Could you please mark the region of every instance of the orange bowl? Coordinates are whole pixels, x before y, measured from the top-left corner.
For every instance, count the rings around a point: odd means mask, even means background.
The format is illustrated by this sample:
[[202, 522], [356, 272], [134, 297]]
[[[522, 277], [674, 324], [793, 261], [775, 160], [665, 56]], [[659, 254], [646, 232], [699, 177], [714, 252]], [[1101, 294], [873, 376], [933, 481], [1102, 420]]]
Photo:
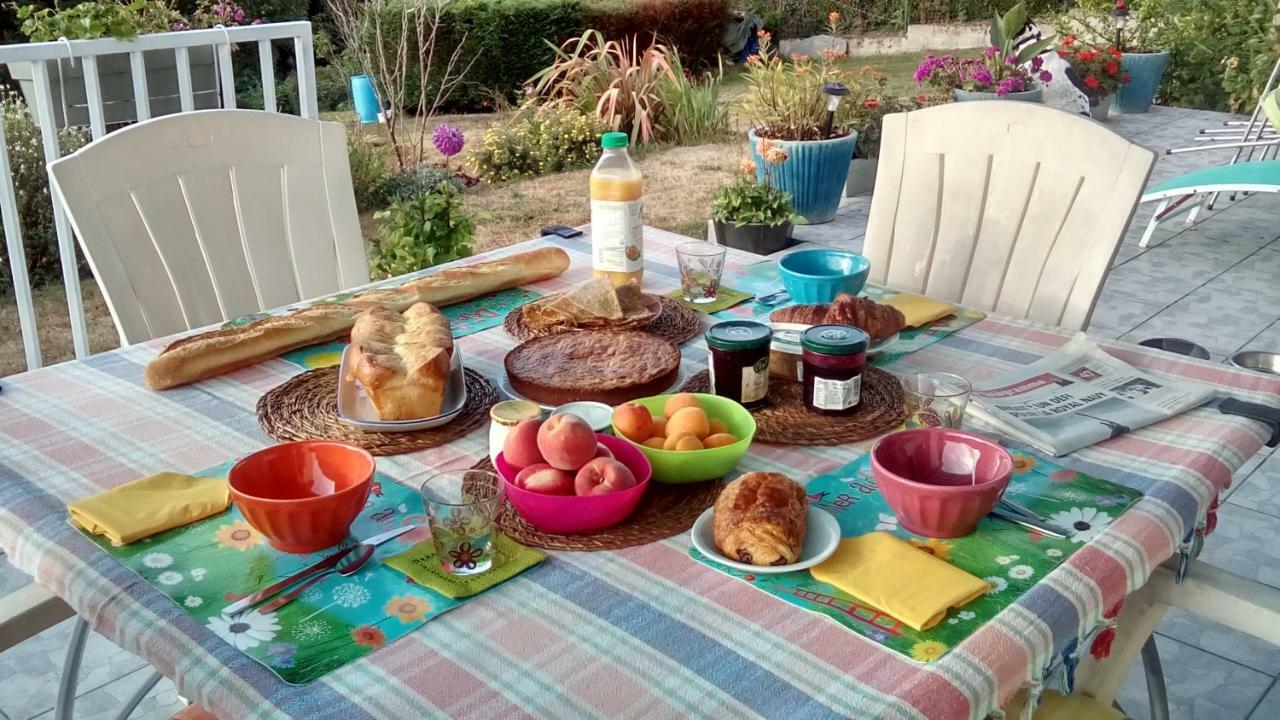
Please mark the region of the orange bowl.
[[273, 547], [289, 553], [310, 553], [335, 545], [344, 539], [351, 524], [366, 504], [375, 470], [375, 462], [371, 454], [356, 446], [334, 441], [302, 441], [271, 446], [241, 459], [229, 471], [227, 480], [232, 499], [248, 523], [265, 536]]

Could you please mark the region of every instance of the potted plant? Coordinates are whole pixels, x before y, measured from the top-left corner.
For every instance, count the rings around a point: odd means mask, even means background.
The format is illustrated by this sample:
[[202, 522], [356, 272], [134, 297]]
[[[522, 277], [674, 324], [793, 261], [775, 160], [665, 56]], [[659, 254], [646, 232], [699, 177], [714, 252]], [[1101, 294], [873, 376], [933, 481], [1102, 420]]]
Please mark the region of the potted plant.
[[[184, 18], [161, 0], [101, 0], [82, 3], [61, 9], [37, 8], [35, 4], [19, 6], [17, 12], [23, 34], [32, 42], [110, 38], [130, 40], [140, 35], [207, 27], [249, 24], [245, 11], [232, 1], [203, 0], [190, 18]], [[136, 121], [130, 57], [122, 53], [98, 56], [98, 73], [105, 123], [112, 124]], [[58, 60], [50, 81], [55, 128], [89, 125], [88, 103], [83, 78], [83, 64], [67, 59]], [[150, 107], [152, 116], [179, 112], [181, 108], [177, 80], [175, 53], [169, 50], [144, 51]], [[214, 47], [195, 47], [189, 52], [194, 108], [207, 109], [221, 107]], [[35, 100], [33, 71], [31, 62], [7, 63], [11, 77], [17, 82], [33, 113], [40, 112]]]
[[789, 161], [772, 171], [772, 185], [790, 194], [796, 215], [809, 225], [833, 220], [841, 198], [856, 143], [855, 110], [866, 99], [859, 75], [840, 66], [843, 54], [829, 50], [816, 60], [798, 55], [787, 63], [776, 55], [767, 30], [758, 33], [761, 52], [749, 59], [744, 75], [747, 89], [741, 101], [741, 108], [750, 125], [749, 148], [756, 166], [758, 180], [764, 183], [767, 162], [758, 151], [760, 140], [768, 140], [788, 154]]
[[936, 56], [929, 53], [917, 68], [914, 78], [917, 84], [951, 92], [956, 101], [1003, 99], [1036, 102], [1042, 101], [1042, 89], [1038, 83], [1047, 83], [1053, 78], [1050, 72], [1043, 68], [1040, 53], [1054, 44], [1054, 38], [1045, 38], [1016, 50], [1013, 42], [1027, 21], [1025, 5], [1020, 2], [1002, 16], [997, 13], [992, 21], [988, 46], [979, 58], [960, 58], [950, 55]]
[[1066, 34], [1058, 51], [1078, 77], [1089, 100], [1091, 116], [1096, 120], [1105, 120], [1109, 114], [1113, 94], [1127, 82], [1128, 74], [1122, 67], [1123, 54], [1114, 46], [1095, 47], [1078, 41], [1074, 34]]
[[887, 84], [883, 74], [864, 68], [863, 73], [866, 78], [866, 96], [861, 105], [854, 107], [854, 125], [858, 131], [854, 153], [845, 187], [845, 197], [851, 197], [869, 193], [874, 189], [883, 119], [885, 115], [899, 110], [900, 103], [895, 99], [883, 95]]
[[755, 161], [744, 158], [740, 173], [731, 184], [724, 187], [713, 197], [711, 209], [714, 238], [719, 244], [757, 254], [768, 255], [784, 249], [790, 241], [794, 211], [789, 194], [773, 185], [771, 179], [774, 170], [789, 160], [785, 150], [772, 140], [760, 139], [757, 154], [764, 158], [766, 163], [763, 180], [757, 176]]
[[1077, 7], [1061, 15], [1055, 23], [1060, 30], [1074, 34], [1080, 42], [1096, 46], [1114, 45], [1122, 54], [1121, 67], [1128, 79], [1114, 93], [1114, 106], [1122, 113], [1142, 113], [1147, 112], [1157, 93], [1170, 60], [1170, 51], [1159, 46], [1157, 38], [1159, 27], [1158, 8], [1148, 4], [1140, 3], [1131, 8], [1126, 0], [1080, 0]]

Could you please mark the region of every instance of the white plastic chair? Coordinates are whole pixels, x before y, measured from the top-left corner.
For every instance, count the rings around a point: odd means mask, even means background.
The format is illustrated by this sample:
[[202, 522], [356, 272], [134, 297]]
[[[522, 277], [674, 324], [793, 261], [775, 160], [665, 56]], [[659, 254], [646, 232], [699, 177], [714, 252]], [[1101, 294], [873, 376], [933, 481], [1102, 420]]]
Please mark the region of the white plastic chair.
[[885, 117], [877, 176], [863, 250], [871, 265], [870, 281], [948, 301], [1075, 330], [1087, 326], [1099, 291], [1154, 164], [1154, 154], [1089, 119], [1033, 103], [1004, 101], [976, 101], [954, 103]]
[[209, 110], [163, 116], [110, 134], [49, 166], [52, 187], [63, 205], [101, 288], [124, 345], [218, 322], [368, 283], [368, 267], [355, 204], [343, 125], [275, 113], [243, 110]]

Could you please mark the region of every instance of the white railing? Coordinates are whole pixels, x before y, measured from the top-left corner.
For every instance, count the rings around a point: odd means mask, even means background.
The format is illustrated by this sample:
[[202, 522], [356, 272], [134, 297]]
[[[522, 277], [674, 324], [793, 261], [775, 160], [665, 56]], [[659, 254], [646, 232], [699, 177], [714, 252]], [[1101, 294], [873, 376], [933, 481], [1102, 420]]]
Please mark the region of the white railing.
[[[300, 116], [317, 118], [314, 58], [311, 23], [300, 21], [143, 35], [128, 41], [109, 39], [62, 41], [0, 46], [0, 64], [30, 63], [35, 96], [32, 110], [40, 125], [45, 162], [60, 158], [58, 117], [72, 125], [64, 99], [66, 89], [61, 77], [63, 62], [81, 63], [91, 137], [96, 140], [108, 132], [100, 78], [99, 57], [124, 54], [129, 57], [134, 103], [132, 118], [141, 121], [151, 118], [155, 96], [148, 92], [147, 51], [173, 51], [180, 112], [195, 110], [191, 58], [191, 49], [213, 47], [218, 89], [216, 106], [228, 109], [236, 108], [232, 45], [243, 43], [256, 43], [264, 109], [277, 111], [273, 40], [290, 40], [294, 46]], [[0, 121], [0, 208], [28, 370], [42, 367], [42, 356], [5, 131]], [[61, 266], [76, 358], [86, 357], [90, 352], [79, 278], [76, 245], [72, 231], [59, 203], [52, 203]], [[58, 73], [61, 108], [54, 114], [53, 73]]]

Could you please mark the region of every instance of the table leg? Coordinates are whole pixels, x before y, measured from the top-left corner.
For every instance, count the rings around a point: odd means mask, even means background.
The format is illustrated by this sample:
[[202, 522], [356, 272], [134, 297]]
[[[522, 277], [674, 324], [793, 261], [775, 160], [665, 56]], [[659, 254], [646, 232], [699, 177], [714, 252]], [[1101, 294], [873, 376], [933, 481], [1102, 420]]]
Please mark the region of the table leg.
[[[77, 615], [65, 658], [54, 710], [54, 719], [59, 720], [73, 720], [74, 709], [77, 693], [79, 674], [85, 646], [90, 630], [88, 623], [81, 617]], [[116, 716], [116, 720], [126, 720], [163, 676], [154, 670], [128, 700]]]
[[1152, 585], [1148, 584], [1128, 597], [1116, 623], [1116, 635], [1107, 658], [1098, 661], [1086, 652], [1077, 671], [1076, 691], [1093, 697], [1105, 705], [1111, 705], [1131, 666], [1136, 660], [1169, 606], [1160, 599]]
[[1155, 635], [1151, 634], [1143, 645], [1141, 653], [1146, 679], [1149, 702], [1150, 713], [1152, 720], [1169, 720], [1169, 711], [1165, 680]]

